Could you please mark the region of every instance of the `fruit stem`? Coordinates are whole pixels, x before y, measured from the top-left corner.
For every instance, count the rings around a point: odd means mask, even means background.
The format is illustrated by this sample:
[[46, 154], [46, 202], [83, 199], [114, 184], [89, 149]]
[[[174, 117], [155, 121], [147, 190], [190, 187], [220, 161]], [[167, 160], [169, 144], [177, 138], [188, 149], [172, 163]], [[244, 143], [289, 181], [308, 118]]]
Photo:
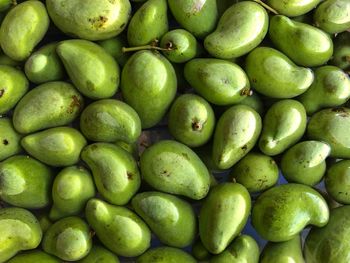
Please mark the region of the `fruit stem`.
[[252, 0], [258, 3], [264, 7], [264, 8], [277, 15], [278, 15], [278, 12], [274, 9], [262, 1], [260, 0]]
[[145, 50], [152, 50], [169, 51], [173, 49], [169, 48], [163, 48], [151, 45], [143, 45], [145, 46], [131, 47], [123, 47], [122, 49], [123, 53], [136, 51]]

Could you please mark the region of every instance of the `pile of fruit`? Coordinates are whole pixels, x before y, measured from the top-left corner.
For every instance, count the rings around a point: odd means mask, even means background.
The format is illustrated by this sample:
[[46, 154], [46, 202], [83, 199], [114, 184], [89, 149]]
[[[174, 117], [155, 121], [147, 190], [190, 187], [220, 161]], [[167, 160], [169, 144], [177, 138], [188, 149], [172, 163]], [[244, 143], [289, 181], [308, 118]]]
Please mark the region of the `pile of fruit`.
[[66, 262], [99, 263], [133, 262], [142, 263], [191, 263], [201, 261], [216, 263], [304, 263], [350, 263], [350, 0], [121, 0], [0, 0], [0, 263], [45, 263]]

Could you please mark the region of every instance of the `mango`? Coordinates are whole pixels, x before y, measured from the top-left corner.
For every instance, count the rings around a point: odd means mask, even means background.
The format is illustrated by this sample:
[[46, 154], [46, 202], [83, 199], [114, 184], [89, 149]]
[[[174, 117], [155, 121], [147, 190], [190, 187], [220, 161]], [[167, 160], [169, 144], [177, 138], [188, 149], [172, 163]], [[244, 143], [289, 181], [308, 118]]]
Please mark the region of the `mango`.
[[98, 245], [93, 245], [92, 249], [91, 249], [89, 254], [84, 258], [78, 261], [80, 263], [120, 263], [120, 262], [117, 256], [102, 246]]
[[19, 254], [7, 261], [7, 263], [61, 263], [61, 261], [57, 258], [40, 250], [34, 250], [32, 251]]
[[131, 54], [123, 52], [123, 47], [124, 47], [128, 46], [126, 36], [124, 36], [124, 34], [115, 37], [97, 42], [104, 50], [114, 58], [121, 67], [123, 67], [127, 61]]
[[[3, 65], [15, 67], [20, 67], [22, 63], [19, 61], [14, 60], [5, 54], [1, 51], [0, 52], [0, 65]], [[0, 15], [1, 17], [1, 12]]]
[[149, 250], [139, 257], [137, 258], [136, 263], [180, 263], [178, 262], [185, 263], [196, 263], [197, 261], [190, 255], [184, 251], [179, 249], [170, 247], [164, 247], [166, 246], [162, 247], [153, 248]]
[[334, 65], [340, 68], [349, 73], [350, 71], [350, 33], [349, 31], [345, 31], [344, 33], [338, 34], [334, 40], [334, 48], [333, 57], [331, 61], [330, 60], [330, 64]]
[[211, 256], [211, 255], [207, 249], [204, 246], [200, 239], [197, 240], [197, 241], [193, 243], [192, 248], [191, 255], [192, 253], [193, 257], [199, 261], [201, 261], [208, 260]]
[[267, 0], [266, 3], [271, 7], [276, 10], [279, 14], [284, 15], [290, 17], [294, 17], [303, 15], [307, 13], [316, 7], [322, 0], [291, 0], [283, 2], [284, 1], [276, 0]]
[[265, 112], [264, 105], [261, 96], [254, 92], [252, 92], [254, 93], [248, 96], [238, 103], [239, 104], [248, 106], [252, 108], [262, 116]]
[[350, 160], [342, 160], [330, 166], [326, 173], [325, 180], [325, 186], [328, 194], [336, 201], [342, 204], [350, 204]]
[[3, 117], [1, 118], [0, 119], [0, 129], [1, 133], [0, 134], [0, 161], [2, 161], [12, 156], [21, 152], [22, 148], [20, 144], [21, 136], [19, 133], [17, 133], [12, 124], [12, 120], [8, 118]]

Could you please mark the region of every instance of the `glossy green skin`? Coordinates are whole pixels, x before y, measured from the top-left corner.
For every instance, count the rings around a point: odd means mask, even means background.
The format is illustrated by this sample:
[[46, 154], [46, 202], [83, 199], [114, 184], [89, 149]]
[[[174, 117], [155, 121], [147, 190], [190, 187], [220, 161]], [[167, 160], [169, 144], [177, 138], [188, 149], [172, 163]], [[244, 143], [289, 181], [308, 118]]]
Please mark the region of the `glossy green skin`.
[[[1, 50], [0, 57], [0, 65], [3, 65], [15, 67], [21, 66], [21, 62], [19, 61], [14, 60], [5, 54], [1, 53], [3, 52]], [[0, 15], [1, 17], [1, 12]]]
[[139, 51], [130, 58], [124, 67], [122, 72], [121, 87], [123, 97], [126, 103], [136, 110], [141, 120], [142, 128], [149, 128], [157, 124], [164, 116], [175, 97], [177, 85], [176, 75], [173, 67], [165, 57], [156, 52], [150, 51]]
[[281, 153], [300, 140], [306, 130], [307, 120], [306, 112], [304, 107], [299, 101], [287, 99], [288, 100], [281, 100], [275, 103], [270, 107], [265, 116], [263, 122], [263, 129], [259, 141], [259, 147], [262, 152], [267, 155], [273, 156]]
[[132, 211], [124, 207], [111, 205], [99, 199], [90, 199], [87, 204], [85, 212], [87, 220], [96, 233], [97, 236], [104, 246], [118, 255], [128, 257], [138, 256], [145, 252], [150, 246], [151, 233], [147, 225]]
[[315, 75], [315, 79], [313, 83], [308, 90], [304, 93], [298, 98], [300, 102], [305, 106], [306, 112], [310, 115], [314, 113], [323, 108], [330, 107], [339, 106], [345, 103], [350, 97], [350, 79], [348, 75], [338, 67], [330, 66], [325, 66], [318, 68], [314, 71]]
[[84, 258], [78, 261], [80, 263], [120, 263], [119, 259], [118, 259], [117, 255], [116, 255], [103, 247], [99, 245], [94, 245], [90, 251], [90, 253]]
[[5, 54], [11, 58], [18, 61], [22, 61], [28, 58], [35, 47], [42, 39], [48, 30], [49, 24], [49, 18], [44, 4], [39, 1], [26, 1], [17, 5], [7, 13], [1, 25], [0, 34], [0, 45]]
[[241, 159], [233, 168], [231, 172], [232, 178], [238, 183], [242, 184], [251, 193], [263, 191], [273, 186], [277, 183], [279, 175], [278, 167], [275, 161], [270, 157], [260, 153], [255, 153], [251, 152]]
[[63, 32], [73, 37], [91, 40], [99, 40], [108, 39], [116, 36], [124, 30], [129, 20], [131, 12], [131, 3], [127, 0], [118, 0], [114, 1], [106, 0], [100, 0], [96, 2], [95, 0], [77, 0], [73, 1], [69, 0], [47, 0], [46, 4], [49, 15], [55, 25]]
[[268, 30], [268, 15], [265, 9], [257, 3], [250, 1], [244, 1], [235, 4], [228, 8], [219, 20], [216, 30], [205, 38], [204, 45], [205, 49], [214, 57], [224, 59], [229, 59], [236, 58], [248, 53], [260, 44], [264, 38]]
[[294, 17], [306, 14], [307, 13], [316, 7], [322, 0], [290, 0], [286, 1], [276, 0], [267, 0], [266, 3], [280, 14], [283, 15], [290, 17]]
[[25, 75], [19, 70], [11, 66], [4, 65], [0, 65], [0, 114], [6, 113], [11, 109], [12, 109], [28, 90], [29, 86], [29, 83]]
[[198, 56], [202, 52], [201, 47], [194, 36], [189, 32], [183, 29], [176, 29], [170, 31], [163, 35], [160, 42], [160, 47], [166, 49], [170, 48], [171, 50], [162, 52], [171, 62], [176, 63], [184, 63]]
[[309, 139], [322, 141], [328, 144], [331, 148], [331, 152], [330, 156], [337, 158], [350, 158], [350, 138], [347, 132], [350, 128], [350, 108], [341, 107], [339, 108], [330, 108], [322, 110], [314, 114], [310, 119], [307, 128], [307, 135]]
[[124, 141], [127, 143], [135, 143], [141, 134], [141, 121], [136, 111], [127, 104], [121, 101], [113, 99], [106, 99], [104, 100], [99, 100], [87, 106], [82, 113], [80, 117], [80, 128], [85, 137], [90, 140], [95, 141], [107, 142]]
[[207, 101], [198, 95], [192, 94], [185, 94], [180, 96], [175, 100], [170, 109], [168, 119], [168, 129], [175, 139], [185, 144], [190, 147], [197, 147], [203, 145], [208, 142], [214, 132], [215, 124], [215, 117], [213, 109]]
[[51, 43], [44, 46], [30, 56], [26, 62], [24, 68], [26, 75], [30, 81], [37, 84], [64, 79], [65, 74], [63, 66], [56, 52], [57, 43]]
[[141, 172], [144, 180], [155, 189], [167, 193], [181, 195], [197, 200], [204, 198], [208, 194], [210, 183], [210, 175], [208, 170], [204, 164], [196, 154], [188, 147], [176, 141], [164, 140], [154, 144], [145, 150], [141, 156], [140, 162]]
[[272, 98], [290, 98], [295, 97], [305, 92], [311, 85], [314, 79], [314, 76], [312, 70], [307, 68], [299, 67], [292, 62], [287, 56], [273, 48], [263, 47], [258, 47], [249, 54], [246, 59], [246, 65], [245, 70], [249, 78], [252, 87], [262, 94]]
[[19, 252], [23, 250], [28, 250], [36, 248], [40, 244], [42, 237], [42, 231], [38, 222], [34, 215], [30, 212], [22, 208], [9, 207], [0, 209], [0, 229], [1, 233], [0, 244], [0, 262], [5, 262], [9, 259], [14, 256]]
[[135, 211], [147, 224], [150, 228], [157, 236], [162, 243], [162, 244], [180, 248], [185, 247], [191, 244], [196, 236], [197, 228], [197, 218], [190, 204], [183, 200], [175, 196], [169, 194], [158, 192], [144, 192], [136, 195], [132, 200], [132, 206]]
[[240, 66], [234, 63], [224, 60], [209, 58], [198, 58], [190, 61], [185, 65], [184, 72], [185, 77], [189, 84], [202, 96], [208, 101], [217, 105], [232, 105], [245, 99], [250, 92], [250, 84], [247, 76]]
[[42, 247], [45, 252], [52, 255], [56, 256], [61, 259], [67, 261], [76, 261], [86, 256], [89, 252], [92, 246], [92, 236], [88, 224], [79, 217], [67, 217], [62, 219], [51, 225], [44, 235], [42, 243]]
[[275, 243], [276, 242], [268, 242], [264, 248], [260, 257], [260, 263], [269, 263], [273, 262], [284, 263], [305, 263], [303, 256], [301, 240], [299, 234], [292, 239], [288, 241]]
[[348, 30], [350, 27], [350, 18], [349, 14], [350, 10], [350, 2], [347, 0], [327, 0], [320, 4], [316, 9], [314, 13], [314, 23], [324, 31], [328, 33], [333, 34], [339, 33]]
[[66, 40], [59, 43], [56, 50], [58, 55], [61, 59], [70, 78], [73, 83], [82, 94], [92, 99], [100, 99], [112, 97], [117, 92], [120, 80], [120, 72], [119, 67], [115, 59], [100, 46], [90, 41], [78, 39]]
[[18, 153], [22, 150], [20, 145], [21, 135], [17, 133], [12, 124], [12, 123], [11, 119], [3, 117], [4, 118], [0, 118], [0, 131], [1, 129], [0, 138], [0, 161], [2, 161]]
[[62, 261], [55, 257], [40, 250], [35, 250], [28, 252], [19, 254], [7, 261], [7, 263], [61, 263]]
[[115, 58], [115, 59], [120, 66], [123, 67], [127, 61], [130, 56], [130, 53], [124, 53], [121, 48], [128, 46], [128, 44], [125, 36], [123, 35], [119, 35], [116, 37], [100, 41], [98, 43], [105, 51]]
[[327, 171], [325, 178], [325, 184], [327, 192], [334, 200], [340, 203], [345, 204], [350, 204], [350, 160], [343, 160], [336, 163], [331, 166]]
[[303, 23], [295, 21], [285, 16], [279, 15], [271, 17], [269, 29], [269, 37], [278, 49], [280, 50], [297, 64], [301, 66], [311, 67], [323, 65], [330, 59], [333, 53], [333, 42], [329, 35], [316, 27]]
[[220, 169], [227, 169], [231, 167], [246, 155], [255, 145], [259, 137], [262, 127], [262, 123], [260, 115], [253, 109], [244, 105], [231, 106], [232, 107], [225, 111], [218, 121], [216, 127], [214, 134], [212, 157], [213, 155], [214, 164]]
[[120, 205], [126, 205], [129, 201], [139, 189], [141, 180], [136, 161], [131, 154], [120, 147], [109, 143], [94, 143], [84, 148], [81, 154], [81, 158], [88, 166], [92, 172], [97, 189], [101, 196], [111, 204]]
[[324, 175], [326, 171], [326, 164], [325, 159], [329, 156], [331, 149], [329, 145], [325, 143], [318, 141], [305, 141], [296, 144], [287, 150], [283, 155], [280, 168], [281, 168], [283, 176], [290, 182], [294, 182], [311, 186], [313, 186], [320, 182]]
[[216, 0], [168, 0], [168, 5], [172, 14], [181, 27], [192, 33], [196, 38], [203, 38], [205, 37], [214, 30], [219, 17]]
[[346, 31], [342, 33], [337, 35], [337, 36], [334, 40], [334, 49], [333, 58], [330, 62], [331, 64], [336, 66], [348, 72], [350, 72], [350, 32]]
[[218, 254], [224, 251], [234, 238], [238, 236], [246, 224], [251, 208], [251, 201], [249, 193], [245, 187], [237, 183], [222, 183], [212, 188], [208, 196], [204, 201], [199, 214], [199, 232], [202, 243], [208, 251], [214, 254]]
[[179, 249], [170, 247], [164, 247], [159, 247], [150, 249], [138, 258], [137, 257], [136, 263], [180, 263], [178, 262], [185, 263], [196, 263], [197, 261], [190, 255], [184, 251]]
[[253, 93], [250, 97], [249, 95], [237, 104], [244, 105], [248, 106], [252, 108], [262, 116], [264, 116], [263, 115], [265, 111], [263, 102], [261, 98], [257, 93]]
[[159, 39], [169, 30], [167, 12], [167, 0], [148, 0], [140, 7], [132, 17], [128, 26], [127, 33], [128, 42], [130, 46], [139, 46], [146, 45], [152, 43], [155, 39]]
[[78, 215], [84, 210], [86, 202], [91, 198], [95, 196], [95, 188], [93, 179], [89, 171], [82, 167], [74, 166], [70, 166], [72, 167], [67, 167], [60, 171], [55, 178], [52, 188], [52, 196], [53, 204], [49, 216], [51, 220], [57, 220], [69, 216]]
[[77, 130], [73, 128], [69, 127], [56, 127], [58, 128], [53, 128], [42, 131], [25, 136], [21, 141], [22, 147], [32, 156], [46, 164], [57, 167], [62, 166], [67, 166], [72, 165], [78, 162], [81, 151], [87, 143], [86, 140], [81, 133]]
[[259, 263], [259, 247], [256, 241], [251, 237], [247, 235], [241, 235], [236, 238], [228, 247], [228, 248], [218, 255], [214, 255], [214, 256], [210, 258], [209, 262], [212, 263], [245, 263], [243, 262], [250, 263]]
[[274, 242], [279, 242], [291, 240], [303, 230], [308, 225], [314, 225], [318, 227], [322, 227], [326, 225], [329, 219], [329, 211], [327, 203], [320, 193], [308, 186], [300, 184], [289, 183], [289, 184], [280, 185], [272, 188], [266, 191], [259, 196], [254, 205], [252, 211], [252, 224], [262, 238]]
[[193, 256], [193, 257], [199, 261], [201, 261], [208, 260], [211, 256], [210, 252], [206, 249], [200, 239], [199, 239], [192, 245], [192, 249], [191, 253]]
[[66, 82], [47, 82], [49, 83], [42, 84], [31, 90], [20, 100], [15, 109], [13, 117], [13, 123], [16, 130], [21, 133], [26, 134], [38, 131], [44, 129], [69, 124], [79, 115], [83, 107], [84, 101], [82, 96], [74, 87], [74, 86]]
[[46, 207], [50, 201], [50, 194], [53, 178], [53, 173], [50, 168], [31, 157], [23, 155], [18, 155], [9, 158], [0, 163], [0, 199], [11, 205], [29, 209], [36, 209]]
[[313, 227], [310, 232], [306, 239], [304, 247], [304, 253], [306, 262], [311, 263], [345, 262], [350, 262], [350, 245], [348, 241], [348, 238], [350, 234], [350, 206], [343, 206], [332, 210], [331, 211], [329, 223], [325, 227], [321, 228]]

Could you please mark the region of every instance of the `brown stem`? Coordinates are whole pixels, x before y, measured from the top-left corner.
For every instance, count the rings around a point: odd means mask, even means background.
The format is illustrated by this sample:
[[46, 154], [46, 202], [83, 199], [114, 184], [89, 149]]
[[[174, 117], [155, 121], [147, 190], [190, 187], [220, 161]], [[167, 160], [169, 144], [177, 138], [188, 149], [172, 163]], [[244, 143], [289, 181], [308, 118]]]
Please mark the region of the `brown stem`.
[[169, 51], [173, 49], [169, 48], [163, 48], [152, 45], [143, 45], [145, 46], [131, 47], [123, 47], [122, 49], [123, 53], [130, 52], [138, 51], [143, 50], [152, 50]]

